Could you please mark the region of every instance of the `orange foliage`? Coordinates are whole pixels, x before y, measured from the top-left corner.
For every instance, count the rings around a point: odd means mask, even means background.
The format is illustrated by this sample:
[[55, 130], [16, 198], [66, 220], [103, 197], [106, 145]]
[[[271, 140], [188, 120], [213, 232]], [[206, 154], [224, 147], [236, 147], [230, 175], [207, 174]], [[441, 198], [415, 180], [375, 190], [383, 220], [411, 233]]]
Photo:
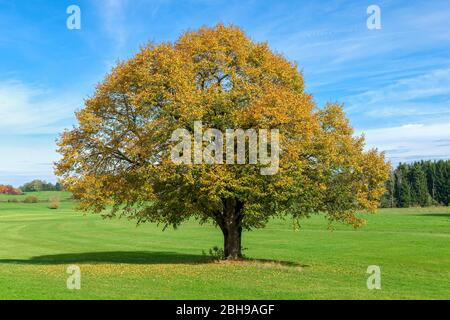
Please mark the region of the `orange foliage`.
[[0, 194], [14, 195], [18, 195], [22, 194], [22, 191], [19, 189], [12, 187], [14, 186], [8, 185], [0, 185]]

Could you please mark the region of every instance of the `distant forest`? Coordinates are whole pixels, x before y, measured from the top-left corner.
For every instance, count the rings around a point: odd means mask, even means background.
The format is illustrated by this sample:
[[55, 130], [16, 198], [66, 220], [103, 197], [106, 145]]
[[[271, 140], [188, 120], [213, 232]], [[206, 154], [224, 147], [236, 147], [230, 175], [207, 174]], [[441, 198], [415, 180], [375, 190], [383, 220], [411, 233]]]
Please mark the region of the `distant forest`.
[[41, 180], [33, 180], [33, 181], [26, 183], [22, 186], [18, 188], [16, 188], [11, 185], [6, 185], [0, 184], [0, 194], [15, 195], [20, 195], [26, 192], [30, 192], [53, 191], [62, 191], [63, 189], [62, 185], [58, 182], [54, 184]]
[[60, 183], [58, 182], [55, 184], [50, 183], [42, 180], [33, 180], [33, 181], [26, 183], [22, 186], [18, 188], [24, 192], [31, 192], [50, 191], [61, 191], [62, 187]]
[[386, 183], [387, 192], [383, 197], [381, 201], [381, 207], [387, 208], [392, 207], [397, 207], [401, 208], [419, 206], [424, 207], [428, 206], [443, 205], [448, 206], [450, 201], [450, 160], [441, 160], [439, 161], [421, 161], [408, 164], [399, 164], [397, 168], [391, 172], [389, 179]]

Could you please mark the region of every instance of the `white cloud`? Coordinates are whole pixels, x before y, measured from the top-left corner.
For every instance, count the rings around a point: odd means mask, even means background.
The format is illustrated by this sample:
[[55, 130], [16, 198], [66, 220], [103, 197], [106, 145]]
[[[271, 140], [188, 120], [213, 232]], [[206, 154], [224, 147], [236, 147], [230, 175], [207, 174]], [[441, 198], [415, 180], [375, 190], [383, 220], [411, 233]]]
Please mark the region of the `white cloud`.
[[395, 163], [423, 159], [450, 159], [450, 122], [440, 122], [442, 123], [422, 124], [408, 124], [396, 127], [373, 129], [364, 131], [368, 147], [375, 147], [382, 151], [386, 151], [386, 156]]
[[8, 81], [4, 82], [0, 82], [0, 133], [15, 134], [26, 134], [53, 133], [60, 132], [63, 128], [59, 122], [63, 120], [72, 119], [74, 111], [82, 105], [82, 100], [81, 96], [70, 93], [64, 93], [56, 94], [49, 90], [35, 86], [30, 86], [18, 81]]

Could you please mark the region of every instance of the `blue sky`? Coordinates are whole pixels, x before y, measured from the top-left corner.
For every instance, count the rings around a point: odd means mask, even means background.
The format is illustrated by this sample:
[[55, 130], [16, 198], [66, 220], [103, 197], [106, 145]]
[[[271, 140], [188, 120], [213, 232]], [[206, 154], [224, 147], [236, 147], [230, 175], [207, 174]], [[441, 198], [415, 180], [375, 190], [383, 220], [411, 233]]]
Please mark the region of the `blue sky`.
[[[307, 89], [321, 106], [328, 101], [342, 102], [357, 133], [365, 133], [368, 146], [375, 146], [385, 151], [393, 163], [418, 159], [450, 159], [450, 0], [408, 1], [399, 0], [387, 1], [276, 1], [192, 0], [188, 1], [154, 0], [14, 0], [0, 0], [0, 137], [0, 183], [19, 185], [31, 179], [38, 178], [54, 181], [52, 163], [58, 159], [55, 149], [55, 139], [62, 130], [74, 124], [74, 111], [82, 107], [84, 99], [93, 93], [96, 83], [100, 82], [116, 61], [130, 57], [146, 42], [174, 41], [182, 31], [221, 22], [239, 25], [256, 41], [267, 41], [274, 50], [297, 62], [305, 77]], [[366, 25], [368, 5], [377, 4], [381, 9], [381, 30], [369, 30]], [[81, 10], [81, 30], [68, 30], [66, 8], [71, 5], [78, 5]]]

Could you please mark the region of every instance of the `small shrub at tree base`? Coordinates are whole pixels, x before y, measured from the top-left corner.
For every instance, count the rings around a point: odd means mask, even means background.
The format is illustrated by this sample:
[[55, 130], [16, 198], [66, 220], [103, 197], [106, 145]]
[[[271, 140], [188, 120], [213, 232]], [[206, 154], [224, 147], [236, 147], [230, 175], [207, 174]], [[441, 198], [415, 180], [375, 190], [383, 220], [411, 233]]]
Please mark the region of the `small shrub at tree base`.
[[214, 246], [213, 248], [209, 249], [209, 255], [203, 250], [203, 252], [202, 252], [204, 256], [209, 256], [214, 260], [216, 261], [225, 260], [226, 258], [225, 253], [223, 249], [218, 247], [219, 246]]
[[30, 196], [26, 197], [23, 201], [25, 203], [38, 203], [38, 198], [35, 196]]

